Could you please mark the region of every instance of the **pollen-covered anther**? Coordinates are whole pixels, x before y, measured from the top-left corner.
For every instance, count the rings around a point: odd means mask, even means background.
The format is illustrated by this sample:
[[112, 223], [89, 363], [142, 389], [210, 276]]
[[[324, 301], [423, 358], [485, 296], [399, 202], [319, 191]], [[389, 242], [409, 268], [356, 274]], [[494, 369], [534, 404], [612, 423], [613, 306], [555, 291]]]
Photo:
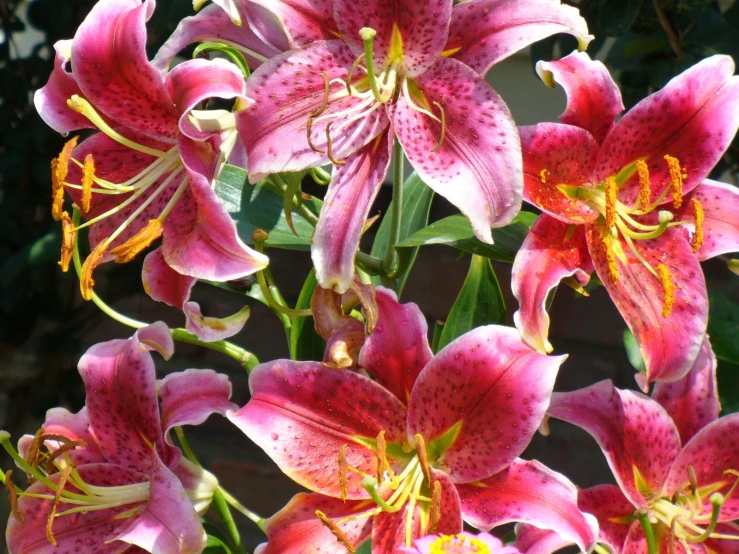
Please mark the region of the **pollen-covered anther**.
[[460, 534], [458, 535], [440, 535], [434, 542], [430, 544], [429, 554], [491, 554], [491, 549], [488, 545], [476, 538]]
[[127, 263], [131, 261], [140, 253], [147, 248], [157, 239], [163, 235], [163, 223], [158, 219], [151, 219], [148, 224], [132, 237], [122, 244], [112, 249], [109, 254], [116, 256], [115, 263]]
[[684, 180], [687, 176], [681, 167], [678, 159], [669, 155], [665, 155], [664, 158], [668, 165], [669, 173], [671, 181], [672, 191], [672, 198], [673, 206], [676, 210], [682, 205], [683, 195], [683, 188]]
[[24, 523], [25, 519], [18, 506], [18, 495], [14, 484], [11, 479], [12, 477], [12, 470], [8, 470], [5, 474], [5, 484], [8, 495], [11, 511], [15, 518], [22, 523]]
[[671, 273], [668, 267], [663, 264], [659, 264], [656, 269], [663, 291], [663, 305], [662, 314], [665, 319], [671, 315], [675, 300], [676, 286], [673, 281]]
[[377, 460], [376, 477], [378, 482], [382, 482], [385, 474], [389, 466], [386, 456], [386, 450], [385, 431], [381, 430], [377, 437], [376, 443], [377, 445]]
[[343, 531], [320, 510], [316, 510], [315, 514], [324, 526], [326, 526], [329, 530], [336, 538], [349, 552], [353, 554], [356, 552], [356, 548], [351, 544]]
[[90, 209], [92, 197], [92, 187], [95, 175], [95, 167], [92, 154], [87, 154], [84, 160], [82, 171], [82, 191], [80, 201], [80, 206], [82, 213], [87, 213]]
[[609, 277], [614, 285], [617, 283], [620, 278], [613, 243], [613, 238], [609, 230], [601, 231], [600, 235], [604, 248]]
[[61, 472], [55, 493], [51, 505], [47, 520], [46, 531], [47, 540], [54, 546], [58, 545], [53, 533], [53, 525], [57, 510], [57, 506], [59, 503], [67, 481], [73, 469], [71, 465], [69, 465]]
[[616, 206], [618, 185], [615, 177], [611, 177], [606, 178], [605, 187], [605, 212], [606, 227], [611, 228], [616, 225]]
[[340, 497], [342, 501], [345, 501], [348, 495], [348, 463], [346, 457], [346, 444], [342, 444], [339, 450], [339, 453], [337, 459], [339, 475], [340, 493]]
[[445, 138], [446, 126], [446, 118], [445, 111], [442, 105], [439, 102], [435, 101], [433, 103], [440, 111], [440, 124], [441, 126], [440, 131], [440, 135], [438, 140], [434, 147], [432, 148], [432, 152], [437, 152], [441, 147], [443, 143]]
[[78, 137], [76, 136], [66, 142], [61, 152], [58, 157], [52, 160], [51, 165], [52, 191], [52, 217], [58, 221], [61, 217], [64, 198], [64, 182], [68, 174], [69, 168], [69, 163], [73, 151], [77, 145], [78, 141]]
[[327, 142], [327, 146], [326, 155], [330, 161], [336, 165], [340, 166], [346, 164], [346, 160], [339, 160], [334, 157], [333, 152], [333, 145], [330, 133], [330, 129], [333, 122], [328, 122], [325, 129], [326, 138]]
[[427, 457], [425, 441], [421, 434], [415, 434], [415, 444], [416, 452], [422, 472], [427, 483], [428, 483], [430, 487], [433, 481], [432, 476], [431, 469], [429, 465]]
[[61, 213], [62, 233], [62, 239], [60, 259], [58, 263], [61, 266], [62, 272], [67, 272], [73, 256], [76, 234], [75, 227], [68, 213], [66, 211]]
[[550, 171], [546, 168], [541, 170], [539, 174], [542, 184], [546, 184], [547, 182], [548, 176], [550, 175]]
[[108, 241], [103, 240], [98, 244], [87, 258], [83, 264], [80, 277], [80, 289], [82, 296], [85, 300], [90, 300], [92, 297], [92, 291], [95, 282], [93, 278], [93, 273], [95, 269], [100, 263], [109, 245]]
[[78, 447], [86, 446], [87, 443], [83, 440], [79, 440], [77, 441], [69, 441], [62, 444], [52, 452], [50, 453], [45, 466], [46, 471], [49, 475], [55, 471], [55, 460], [65, 453]]
[[693, 252], [697, 252], [703, 244], [704, 240], [704, 229], [705, 213], [702, 205], [698, 199], [692, 197], [691, 202], [691, 207], [693, 211], [693, 217], [695, 229], [691, 241], [691, 245]]
[[651, 203], [651, 182], [647, 163], [643, 160], [638, 160], [636, 163], [636, 167], [639, 184], [639, 188], [638, 205], [640, 210], [647, 210]]
[[430, 533], [434, 533], [436, 531], [438, 524], [441, 519], [441, 505], [442, 489], [441, 484], [438, 480], [433, 483], [431, 499], [430, 514]]

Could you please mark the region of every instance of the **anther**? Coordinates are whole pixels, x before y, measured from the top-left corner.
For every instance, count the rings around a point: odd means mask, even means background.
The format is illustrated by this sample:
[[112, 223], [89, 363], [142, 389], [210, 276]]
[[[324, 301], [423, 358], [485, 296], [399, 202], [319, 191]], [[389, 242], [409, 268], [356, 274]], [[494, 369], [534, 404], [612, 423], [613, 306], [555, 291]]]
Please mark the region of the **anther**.
[[321, 149], [314, 145], [311, 137], [313, 122], [313, 117], [309, 116], [306, 129], [307, 135], [307, 141], [309, 146], [313, 151], [322, 155], [325, 154], [325, 150]]
[[80, 289], [82, 296], [85, 300], [90, 300], [92, 297], [92, 290], [95, 282], [92, 276], [95, 269], [101, 262], [102, 259], [108, 246], [108, 241], [104, 240], [99, 243], [92, 251], [83, 264], [80, 279]]
[[66, 211], [61, 213], [62, 233], [62, 240], [60, 261], [57, 263], [61, 266], [62, 272], [67, 272], [73, 255], [76, 236], [76, 232], [75, 227], [68, 213]]
[[671, 315], [675, 300], [676, 285], [673, 282], [670, 270], [663, 264], [659, 264], [656, 269], [659, 278], [663, 289], [663, 306], [662, 315], [665, 319]]
[[378, 482], [382, 482], [384, 477], [385, 472], [387, 467], [386, 450], [385, 431], [381, 430], [377, 437], [377, 468], [376, 473]]
[[441, 499], [442, 489], [440, 481], [437, 480], [433, 483], [431, 500], [430, 515], [430, 533], [434, 533], [441, 518]]
[[346, 500], [348, 493], [348, 463], [346, 457], [346, 444], [342, 444], [339, 450], [337, 461], [339, 469], [340, 497], [342, 501]]
[[62, 208], [64, 200], [64, 182], [68, 174], [69, 164], [73, 151], [77, 145], [78, 137], [76, 136], [66, 142], [59, 156], [52, 161], [51, 166], [52, 188], [52, 217], [57, 221], [61, 218]]
[[329, 530], [336, 538], [349, 552], [353, 554], [356, 552], [356, 548], [351, 544], [343, 531], [320, 510], [316, 510], [315, 514], [319, 519]]
[[648, 166], [646, 162], [642, 160], [638, 160], [636, 163], [636, 167], [639, 183], [639, 187], [638, 206], [642, 211], [647, 210], [651, 203], [651, 183]]
[[61, 444], [58, 448], [51, 452], [47, 460], [45, 468], [47, 473], [50, 474], [54, 472], [56, 465], [55, 467], [54, 461], [60, 456], [66, 452], [74, 449], [79, 446], [86, 446], [86, 442], [82, 440], [76, 441], [71, 441]]
[[[24, 459], [32, 468], [36, 468], [38, 464], [38, 458], [41, 445], [43, 442], [43, 429], [39, 429], [34, 436], [28, 448]], [[29, 484], [35, 481], [30, 474], [27, 474]]]
[[332, 141], [330, 134], [330, 129], [333, 122], [328, 122], [326, 126], [325, 131], [327, 143], [327, 149], [326, 154], [329, 160], [336, 165], [340, 166], [341, 165], [345, 165], [346, 161], [344, 160], [338, 160], [334, 158], [332, 150], [333, 146]]
[[433, 482], [432, 475], [430, 465], [429, 467], [426, 451], [426, 444], [421, 434], [415, 434], [415, 441], [416, 453], [418, 457], [419, 463], [425, 479], [430, 487]]
[[5, 474], [5, 484], [8, 494], [11, 511], [13, 515], [16, 519], [22, 523], [26, 522], [25, 521], [24, 517], [19, 509], [18, 504], [18, 497], [16, 489], [14, 484], [11, 479], [12, 475], [12, 470], [8, 470]]
[[664, 158], [668, 165], [669, 173], [671, 179], [672, 191], [672, 196], [673, 208], [678, 209], [682, 204], [683, 187], [684, 181], [687, 176], [681, 167], [678, 159], [669, 155], [665, 155]]
[[550, 175], [550, 171], [546, 168], [541, 170], [539, 174], [542, 184], [546, 184], [547, 182], [548, 176]]
[[352, 89], [351, 82], [353, 74], [356, 69], [361, 62], [365, 57], [365, 55], [363, 52], [353, 63], [349, 70], [347, 74], [346, 81], [346, 85], [347, 91], [350, 96], [352, 95]]
[[441, 129], [440, 136], [436, 144], [432, 149], [432, 152], [437, 152], [441, 147], [443, 143], [445, 137], [445, 133], [446, 121], [445, 111], [442, 105], [439, 102], [435, 101], [432, 103], [439, 108], [440, 112], [440, 120]]
[[47, 520], [46, 531], [46, 538], [53, 546], [57, 546], [57, 542], [53, 534], [53, 525], [56, 514], [57, 506], [59, 503], [66, 483], [72, 471], [72, 466], [68, 465], [62, 472], [60, 476]]
[[613, 243], [613, 238], [609, 230], [599, 231], [604, 248], [608, 270], [609, 277], [614, 285], [619, 281], [619, 273]]
[[324, 81], [324, 93], [322, 103], [319, 107], [311, 112], [310, 115], [311, 118], [319, 117], [320, 115], [324, 113], [328, 105], [330, 84], [326, 73], [322, 73], [320, 74]]
[[704, 240], [704, 229], [705, 213], [702, 205], [698, 199], [692, 197], [691, 202], [691, 206], [693, 210], [693, 216], [695, 229], [691, 241], [691, 245], [693, 252], [697, 252], [703, 244]]
[[616, 205], [618, 185], [614, 176], [606, 178], [605, 187], [605, 207], [606, 211], [605, 215], [606, 225], [609, 229], [615, 226], [616, 222]]
[[147, 248], [157, 239], [163, 235], [163, 223], [158, 219], [151, 219], [146, 226], [125, 242], [111, 250], [110, 254], [116, 256], [115, 263], [127, 263], [131, 261], [140, 253]]
[[92, 197], [92, 186], [94, 181], [95, 167], [92, 154], [87, 154], [84, 160], [84, 163], [82, 171], [82, 190], [80, 202], [81, 211], [86, 214], [90, 209]]

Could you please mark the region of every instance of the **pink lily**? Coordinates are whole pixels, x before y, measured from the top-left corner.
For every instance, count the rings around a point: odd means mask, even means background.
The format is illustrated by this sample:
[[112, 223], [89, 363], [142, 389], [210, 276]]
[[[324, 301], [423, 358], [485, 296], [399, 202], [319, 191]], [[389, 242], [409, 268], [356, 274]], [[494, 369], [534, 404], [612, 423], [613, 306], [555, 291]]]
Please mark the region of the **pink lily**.
[[576, 489], [568, 480], [537, 463], [517, 459], [540, 423], [547, 406], [556, 373], [564, 358], [543, 356], [526, 346], [512, 328], [484, 326], [462, 336], [433, 357], [427, 341], [425, 320], [415, 304], [399, 304], [393, 292], [378, 287], [376, 294], [379, 318], [360, 352], [359, 367], [373, 377], [316, 363], [280, 360], [258, 366], [250, 376], [251, 401], [230, 419], [266, 452], [288, 476], [315, 493], [298, 495], [265, 524], [269, 542], [258, 549], [261, 554], [281, 553], [336, 552], [339, 544], [351, 550], [371, 537], [373, 552], [390, 554], [429, 533], [456, 534], [462, 531], [462, 518], [483, 531], [508, 521], [525, 520], [546, 528], [555, 528], [586, 550], [592, 547], [597, 533], [594, 520], [576, 509]]
[[739, 77], [734, 77], [734, 62], [727, 56], [711, 56], [671, 80], [664, 88], [641, 101], [615, 124], [615, 117], [623, 108], [619, 91], [604, 66], [583, 53], [574, 53], [559, 61], [539, 64], [538, 70], [547, 84], [561, 83], [568, 95], [568, 105], [561, 118], [562, 124], [548, 123], [519, 128], [524, 155], [524, 198], [545, 211], [535, 223], [516, 258], [513, 269], [513, 291], [521, 306], [513, 318], [525, 341], [542, 353], [553, 350], [548, 341], [549, 318], [544, 307], [548, 293], [562, 280], [581, 291], [594, 269], [639, 343], [647, 367], [643, 387], [654, 381], [675, 381], [689, 372], [704, 339], [707, 325], [707, 294], [699, 261], [739, 248], [739, 190], [705, 178], [729, 145], [739, 126]]
[[[53, 215], [64, 220], [65, 236], [72, 236], [78, 228], [89, 226], [92, 252], [83, 266], [81, 289], [85, 299], [91, 298], [95, 266], [104, 261], [128, 262], [163, 235], [162, 252], [168, 265], [182, 275], [219, 281], [238, 278], [264, 268], [267, 258], [245, 246], [210, 184], [237, 138], [233, 113], [196, 111], [195, 107], [209, 98], [235, 99], [238, 106], [246, 103], [244, 78], [236, 67], [222, 60], [189, 60], [163, 76], [146, 58], [146, 22], [154, 10], [154, 0], [100, 0], [80, 26], [73, 41], [57, 42], [55, 68], [47, 84], [35, 94], [34, 102], [43, 120], [63, 135], [77, 129], [96, 128], [101, 131], [76, 146], [76, 138], [69, 142], [53, 165]], [[75, 229], [62, 209], [66, 189], [88, 221]], [[64, 69], [68, 61], [72, 61], [72, 73]], [[67, 260], [71, 250], [67, 246], [63, 255]]]
[[617, 389], [607, 380], [578, 391], [554, 394], [547, 414], [580, 426], [594, 437], [607, 459], [619, 486], [603, 485], [580, 491], [578, 503], [581, 509], [595, 515], [600, 523], [600, 542], [606, 544], [612, 552], [657, 552], [664, 554], [678, 552], [735, 553], [739, 537], [739, 526], [731, 522], [739, 518], [739, 497], [735, 494], [739, 478], [739, 413], [717, 418], [720, 409], [715, 389], [715, 358], [707, 341], [703, 345], [696, 362], [686, 377], [677, 382], [657, 385], [652, 398], [630, 391]]
[[489, 554], [521, 554], [518, 549], [513, 546], [504, 546], [500, 539], [487, 533], [482, 533], [475, 535], [467, 532], [463, 532], [456, 535], [430, 535], [414, 541], [414, 548], [402, 547], [397, 550], [398, 554], [435, 554], [439, 553], [460, 554], [475, 554], [483, 552]]
[[[137, 551], [133, 546], [154, 553], [200, 553], [205, 546], [206, 538], [198, 513], [204, 513], [218, 484], [214, 476], [182, 458], [179, 448], [173, 446], [169, 433], [173, 426], [201, 424], [212, 413], [224, 414], [236, 407], [229, 400], [231, 389], [227, 378], [210, 370], [189, 370], [169, 375], [157, 384], [150, 350], [156, 350], [167, 358], [172, 354], [173, 344], [167, 327], [161, 322], [138, 330], [130, 340], [116, 340], [94, 346], [80, 359], [79, 370], [86, 387], [86, 406], [75, 415], [59, 407], [50, 410], [42, 428], [35, 437], [25, 436], [19, 441], [19, 454], [12, 452], [20, 468], [36, 481], [20, 494], [7, 528], [7, 543], [11, 553], [37, 554], [62, 551], [81, 553]], [[10, 449], [6, 432], [2, 446]], [[161, 396], [161, 414], [156, 392]]]
[[422, 180], [466, 214], [478, 238], [492, 244], [491, 228], [509, 224], [520, 208], [522, 184], [519, 140], [507, 106], [480, 75], [494, 63], [543, 37], [566, 31], [587, 42], [587, 26], [575, 8], [560, 5], [559, 0], [479, 0], [452, 5], [452, 0], [428, 2], [322, 0], [318, 2], [303, 0], [277, 1], [257, 0], [279, 18], [294, 49], [262, 65], [247, 82], [247, 95], [257, 102], [238, 115], [238, 125], [247, 151], [250, 179], [253, 183], [272, 173], [301, 170], [330, 163], [336, 165], [313, 239], [312, 254], [320, 286], [345, 292], [354, 274], [354, 257], [365, 220], [388, 169], [393, 139], [397, 139]]

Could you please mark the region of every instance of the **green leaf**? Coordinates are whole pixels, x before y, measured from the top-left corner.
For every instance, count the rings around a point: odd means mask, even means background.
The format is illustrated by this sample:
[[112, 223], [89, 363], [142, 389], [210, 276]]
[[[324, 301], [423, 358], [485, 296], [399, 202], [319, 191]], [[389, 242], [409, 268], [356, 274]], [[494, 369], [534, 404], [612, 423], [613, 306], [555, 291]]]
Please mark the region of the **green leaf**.
[[[257, 228], [267, 232], [269, 237], [265, 244], [269, 247], [293, 250], [309, 250], [314, 227], [293, 208], [292, 217], [297, 236], [291, 231], [284, 215], [282, 194], [278, 189], [265, 180], [253, 185], [248, 184], [246, 171], [238, 167], [226, 165], [215, 183], [215, 191], [235, 223], [241, 239], [248, 243], [253, 244], [252, 235]], [[322, 202], [315, 198], [302, 201], [315, 215], [319, 213]]]
[[211, 535], [207, 535], [207, 544], [203, 554], [231, 554], [230, 548], [220, 539], [216, 537]]
[[739, 365], [739, 342], [737, 338], [739, 334], [739, 305], [722, 293], [715, 290], [709, 290], [709, 314], [708, 331], [713, 349], [717, 357], [730, 363]]
[[644, 3], [644, 0], [618, 0], [612, 1], [606, 0], [601, 2], [597, 16], [597, 24], [605, 35], [616, 37], [622, 35], [632, 27], [636, 21]]
[[481, 256], [473, 255], [468, 273], [461, 290], [444, 325], [438, 344], [439, 350], [461, 335], [479, 326], [491, 324], [505, 324], [506, 309], [498, 281], [489, 259]]
[[493, 245], [485, 244], [475, 237], [469, 222], [463, 215], [454, 215], [435, 222], [415, 233], [397, 245], [402, 248], [413, 248], [426, 245], [438, 244], [451, 246], [466, 252], [506, 263], [512, 263], [527, 233], [537, 216], [533, 213], [521, 211], [511, 224], [503, 228], [493, 230], [493, 237], [495, 242]]
[[623, 331], [623, 339], [624, 345], [628, 359], [631, 364], [638, 372], [646, 372], [646, 366], [638, 344], [635, 337], [631, 331], [628, 328]]
[[726, 415], [730, 413], [739, 412], [739, 366], [722, 360], [718, 362], [717, 373], [717, 377], [720, 400], [722, 407], [722, 414]]
[[[321, 336], [316, 332], [313, 317], [294, 317], [292, 324], [290, 338], [290, 351], [291, 359], [299, 361], [319, 361], [323, 359], [325, 348], [325, 343]], [[314, 270], [312, 269], [301, 290], [295, 309], [309, 309], [311, 298], [316, 287], [317, 283]]]
[[371, 554], [372, 550], [371, 545], [371, 539], [366, 541], [359, 546], [356, 551], [356, 554]]
[[[433, 192], [414, 171], [403, 184], [403, 208], [401, 214], [401, 220], [399, 238], [401, 242], [428, 224], [429, 213], [433, 196]], [[370, 254], [378, 258], [383, 258], [387, 249], [392, 217], [392, 201], [379, 227]], [[400, 296], [418, 253], [418, 248], [406, 249], [400, 249], [400, 263], [407, 268], [397, 279], [397, 291]], [[372, 283], [377, 286], [381, 284], [381, 278], [377, 276], [371, 276]]]

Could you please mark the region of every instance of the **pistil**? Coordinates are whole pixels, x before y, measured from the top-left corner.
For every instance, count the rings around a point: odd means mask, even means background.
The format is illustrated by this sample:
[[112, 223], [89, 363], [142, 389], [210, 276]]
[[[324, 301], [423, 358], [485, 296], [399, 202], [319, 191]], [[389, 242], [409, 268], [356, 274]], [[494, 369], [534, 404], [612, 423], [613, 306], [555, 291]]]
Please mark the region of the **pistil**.
[[364, 27], [359, 32], [361, 38], [364, 44], [365, 52], [366, 70], [370, 88], [377, 102], [382, 103], [386, 101], [380, 91], [376, 74], [375, 74], [373, 54], [373, 41], [376, 35], [376, 31], [373, 29], [368, 27]]

